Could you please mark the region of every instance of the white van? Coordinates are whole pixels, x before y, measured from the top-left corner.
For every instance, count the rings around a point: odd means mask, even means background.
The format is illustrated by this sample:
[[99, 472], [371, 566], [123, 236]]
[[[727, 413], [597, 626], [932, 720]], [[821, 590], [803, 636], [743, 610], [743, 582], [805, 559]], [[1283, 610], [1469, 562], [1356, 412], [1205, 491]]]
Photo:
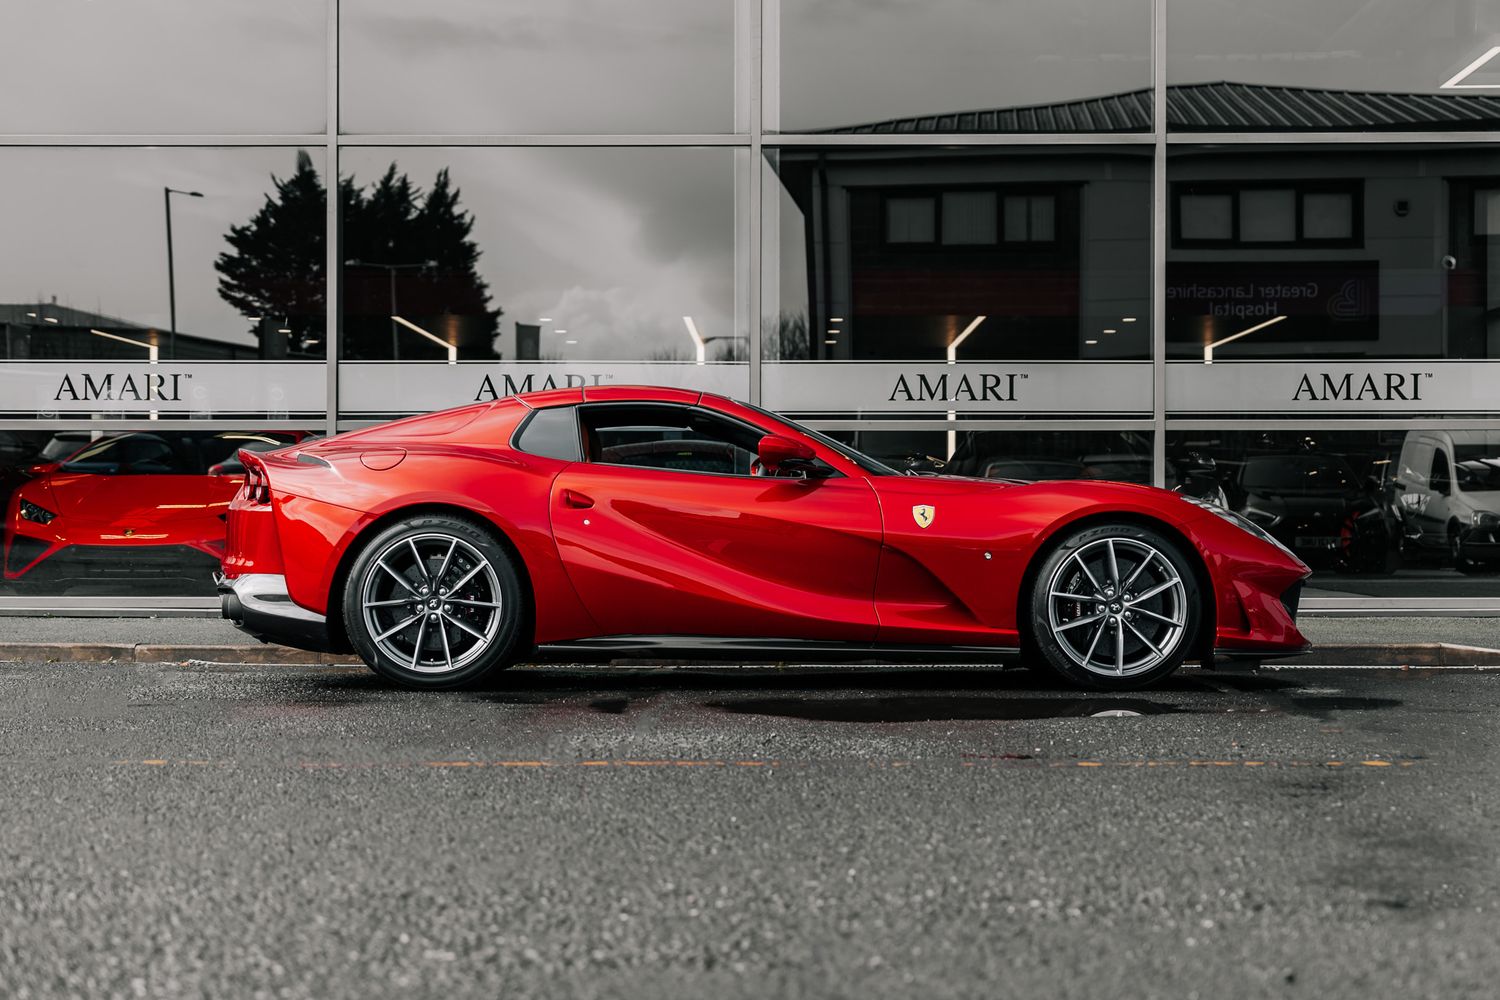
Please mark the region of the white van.
[[1420, 431], [1406, 434], [1393, 481], [1398, 503], [1408, 526], [1407, 543], [1446, 552], [1456, 568], [1468, 572], [1500, 559], [1500, 430]]

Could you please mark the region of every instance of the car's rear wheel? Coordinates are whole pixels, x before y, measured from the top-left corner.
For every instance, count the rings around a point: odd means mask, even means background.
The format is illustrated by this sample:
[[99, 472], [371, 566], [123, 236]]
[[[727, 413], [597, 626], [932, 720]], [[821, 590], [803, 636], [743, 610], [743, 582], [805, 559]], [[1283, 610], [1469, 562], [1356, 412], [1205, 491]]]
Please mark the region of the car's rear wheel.
[[1157, 681], [1175, 671], [1195, 644], [1202, 615], [1201, 595], [1190, 562], [1177, 543], [1157, 531], [1139, 525], [1124, 523], [1091, 526], [1072, 533], [1050, 552], [1036, 576], [1031, 605], [1033, 644], [1050, 668], [1080, 686], [1110, 690], [1138, 688]]
[[487, 529], [464, 519], [442, 515], [413, 516], [384, 530], [364, 548], [351, 567], [344, 593], [344, 620], [352, 645], [364, 661], [380, 675], [405, 686], [417, 688], [447, 688], [468, 685], [510, 664], [523, 620], [523, 593], [512, 557]]

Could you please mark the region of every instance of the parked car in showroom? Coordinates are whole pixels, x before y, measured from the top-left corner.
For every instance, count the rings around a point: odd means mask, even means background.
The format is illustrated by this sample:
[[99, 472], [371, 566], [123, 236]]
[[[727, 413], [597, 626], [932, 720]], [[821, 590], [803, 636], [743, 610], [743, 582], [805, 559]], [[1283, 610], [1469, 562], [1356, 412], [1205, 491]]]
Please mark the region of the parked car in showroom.
[[759, 408], [709, 394], [653, 387], [591, 387], [529, 394], [411, 418], [266, 453], [242, 453], [247, 478], [231, 503], [221, 591], [224, 615], [251, 635], [301, 648], [356, 651], [379, 675], [414, 688], [445, 688], [474, 682], [536, 651], [578, 659], [680, 654], [1004, 659], [1024, 650], [1074, 683], [1104, 689], [1139, 687], [1167, 676], [1186, 659], [1286, 656], [1307, 646], [1294, 621], [1307, 565], [1253, 522], [1213, 504], [1149, 486], [1103, 482], [1022, 483], [901, 473], [849, 447]]
[[145, 581], [168, 582], [185, 591], [213, 592], [212, 580], [223, 553], [226, 511], [242, 479], [220, 463], [236, 463], [239, 452], [281, 448], [307, 436], [300, 432], [212, 432], [166, 429], [109, 435], [87, 443], [63, 459], [33, 464], [8, 500], [3, 537], [3, 579], [11, 589], [21, 594], [60, 593], [77, 584], [137, 585]]
[[1346, 459], [1339, 455], [1313, 452], [1253, 455], [1246, 458], [1239, 471], [1232, 500], [1237, 510], [1313, 566], [1345, 572], [1394, 573], [1402, 564], [1403, 529], [1400, 516], [1374, 478], [1359, 476]]
[[1478, 430], [1432, 431], [1409, 431], [1403, 442], [1394, 483], [1400, 510], [1410, 526], [1409, 541], [1431, 552], [1442, 553], [1459, 571], [1474, 572], [1500, 565], [1500, 432]]

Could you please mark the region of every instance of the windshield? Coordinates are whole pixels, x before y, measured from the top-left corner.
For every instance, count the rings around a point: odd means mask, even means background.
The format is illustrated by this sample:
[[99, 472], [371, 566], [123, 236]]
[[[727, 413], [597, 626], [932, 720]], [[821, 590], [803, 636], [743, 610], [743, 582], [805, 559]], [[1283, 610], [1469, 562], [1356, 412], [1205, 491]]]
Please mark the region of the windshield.
[[1285, 491], [1292, 490], [1326, 492], [1347, 490], [1355, 487], [1354, 473], [1340, 457], [1328, 455], [1282, 455], [1278, 456], [1259, 456], [1246, 461], [1242, 476], [1242, 486], [1249, 491]]
[[866, 473], [879, 476], [900, 476], [902, 473], [857, 450], [846, 444], [780, 415], [750, 404], [740, 403], [749, 409], [782, 424], [792, 428], [824, 445], [860, 467]]
[[1454, 450], [1457, 483], [1461, 489], [1478, 492], [1500, 491], [1500, 449], [1492, 445], [1457, 445]]

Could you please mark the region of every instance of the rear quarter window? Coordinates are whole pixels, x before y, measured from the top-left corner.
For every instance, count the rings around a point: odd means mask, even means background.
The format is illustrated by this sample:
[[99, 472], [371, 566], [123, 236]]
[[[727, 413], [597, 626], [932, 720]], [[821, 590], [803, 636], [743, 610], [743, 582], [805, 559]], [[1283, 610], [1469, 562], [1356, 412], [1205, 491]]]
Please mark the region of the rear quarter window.
[[576, 410], [572, 405], [536, 410], [528, 417], [513, 441], [513, 447], [525, 453], [567, 461], [580, 461], [582, 457]]

